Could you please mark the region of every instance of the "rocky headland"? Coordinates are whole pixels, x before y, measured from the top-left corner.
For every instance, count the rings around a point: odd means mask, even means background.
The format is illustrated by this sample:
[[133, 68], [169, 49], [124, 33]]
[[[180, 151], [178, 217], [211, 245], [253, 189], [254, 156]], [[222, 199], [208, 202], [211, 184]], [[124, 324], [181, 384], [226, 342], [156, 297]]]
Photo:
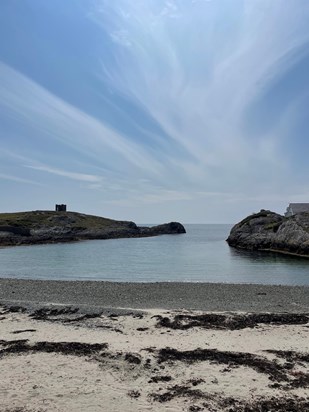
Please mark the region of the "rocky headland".
[[169, 234], [178, 234], [186, 232], [183, 225], [177, 222], [173, 222], [151, 227], [139, 227], [134, 222], [128, 221], [120, 221], [74, 212], [36, 211], [29, 212], [9, 213], [0, 213], [0, 246], [28, 245], [37, 244], [63, 242], [96, 239], [129, 238], [134, 237], [145, 237]]
[[253, 214], [247, 217], [233, 227], [227, 240], [229, 245], [240, 249], [277, 252], [305, 257], [309, 257], [309, 213], [299, 213], [290, 217], [286, 217], [268, 210], [261, 210], [259, 213]]

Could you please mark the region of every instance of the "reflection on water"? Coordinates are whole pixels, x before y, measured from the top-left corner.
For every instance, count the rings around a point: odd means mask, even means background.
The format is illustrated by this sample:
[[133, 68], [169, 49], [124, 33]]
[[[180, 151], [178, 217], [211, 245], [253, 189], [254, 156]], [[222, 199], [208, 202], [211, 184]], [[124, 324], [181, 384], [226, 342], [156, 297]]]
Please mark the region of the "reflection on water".
[[281, 263], [291, 266], [295, 265], [297, 267], [303, 263], [309, 270], [309, 258], [305, 257], [300, 257], [298, 256], [285, 254], [277, 252], [257, 251], [249, 251], [241, 249], [237, 249], [230, 247], [230, 253], [234, 259], [247, 259], [251, 261], [258, 261], [261, 265], [276, 263], [280, 264]]
[[230, 248], [225, 241], [232, 225], [186, 225], [187, 234], [161, 236], [152, 238], [99, 240], [62, 244], [27, 246], [0, 249], [0, 277], [5, 277], [73, 280], [77, 279], [147, 282], [163, 281], [249, 283], [300, 285], [309, 285], [309, 260], [271, 253], [261, 252], [251, 252]]
[[309, 285], [309, 259], [300, 257], [272, 252], [260, 251], [251, 251], [241, 250], [230, 247], [229, 252], [231, 257], [231, 261], [236, 263], [235, 265], [238, 269], [245, 283], [247, 282], [245, 279], [249, 270], [250, 270], [251, 283], [299, 285]]

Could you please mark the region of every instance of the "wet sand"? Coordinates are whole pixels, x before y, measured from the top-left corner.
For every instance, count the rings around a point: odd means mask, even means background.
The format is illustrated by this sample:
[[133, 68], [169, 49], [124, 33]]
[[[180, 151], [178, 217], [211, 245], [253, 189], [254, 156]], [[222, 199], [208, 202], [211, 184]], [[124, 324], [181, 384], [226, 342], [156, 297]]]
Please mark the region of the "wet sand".
[[166, 309], [187, 309], [207, 311], [282, 312], [309, 312], [309, 287], [273, 286], [262, 285], [199, 283], [119, 283], [114, 282], [28, 280], [0, 279], [0, 303], [44, 305], [48, 304], [75, 305], [80, 307], [99, 308]]

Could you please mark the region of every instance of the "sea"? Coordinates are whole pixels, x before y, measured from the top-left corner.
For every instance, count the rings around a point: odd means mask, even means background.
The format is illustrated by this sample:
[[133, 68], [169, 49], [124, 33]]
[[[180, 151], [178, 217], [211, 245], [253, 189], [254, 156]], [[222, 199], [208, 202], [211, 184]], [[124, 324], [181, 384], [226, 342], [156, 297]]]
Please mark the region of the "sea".
[[185, 225], [187, 233], [178, 235], [165, 235], [156, 237], [121, 239], [80, 241], [80, 242], [0, 248], [0, 278], [37, 279], [111, 281], [116, 282], [197, 282], [296, 285], [309, 285], [309, 259], [299, 258], [272, 253], [240, 251], [229, 247], [226, 241], [232, 225], [220, 224], [190, 224]]

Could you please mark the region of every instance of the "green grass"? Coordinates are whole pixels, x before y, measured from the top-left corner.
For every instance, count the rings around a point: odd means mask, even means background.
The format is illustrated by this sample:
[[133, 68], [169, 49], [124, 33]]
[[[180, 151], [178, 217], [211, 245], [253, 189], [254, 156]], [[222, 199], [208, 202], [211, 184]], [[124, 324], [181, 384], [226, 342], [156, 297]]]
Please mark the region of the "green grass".
[[69, 225], [72, 227], [90, 229], [101, 228], [111, 226], [122, 226], [121, 222], [101, 217], [91, 215], [87, 215], [75, 212], [66, 212], [44, 211], [31, 211], [27, 212], [7, 213], [0, 213], [0, 226], [11, 226], [27, 228], [31, 229], [41, 227], [41, 226], [50, 227], [64, 225]]

